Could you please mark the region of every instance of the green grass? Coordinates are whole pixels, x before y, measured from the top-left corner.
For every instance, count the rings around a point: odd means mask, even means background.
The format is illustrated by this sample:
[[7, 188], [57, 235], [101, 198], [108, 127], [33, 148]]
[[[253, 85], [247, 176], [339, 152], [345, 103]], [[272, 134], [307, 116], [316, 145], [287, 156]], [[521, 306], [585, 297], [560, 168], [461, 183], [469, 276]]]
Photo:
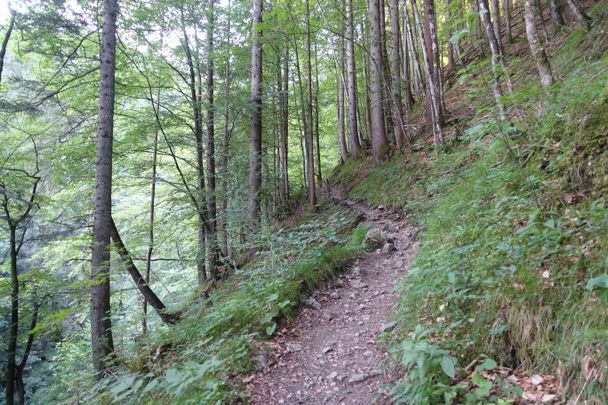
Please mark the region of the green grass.
[[[601, 23], [588, 34], [577, 28], [568, 36], [551, 60], [559, 78], [546, 95], [535, 80], [517, 80], [518, 88], [504, 100], [514, 117], [508, 124], [492, 121], [493, 107], [486, 104], [488, 98], [476, 87], [461, 101], [475, 104], [477, 114], [463, 134], [441, 150], [424, 149], [393, 157], [387, 164], [376, 168], [366, 160], [343, 167], [337, 178], [346, 182], [351, 197], [365, 199], [371, 203], [402, 208], [413, 219], [425, 225], [420, 251], [399, 288], [402, 298], [396, 311], [400, 326], [391, 337], [392, 350], [408, 372], [396, 389], [395, 400], [417, 404], [450, 401], [480, 403], [497, 401], [490, 394], [451, 384], [463, 373], [462, 368], [475, 359], [487, 357], [509, 367], [556, 375], [562, 384], [566, 398], [608, 403], [608, 201], [608, 63], [605, 18], [608, 1], [601, 1], [593, 12]], [[451, 355], [458, 361], [453, 380], [449, 378]], [[512, 70], [522, 76], [532, 67], [529, 63]], [[502, 391], [503, 398], [514, 398], [517, 393]]]

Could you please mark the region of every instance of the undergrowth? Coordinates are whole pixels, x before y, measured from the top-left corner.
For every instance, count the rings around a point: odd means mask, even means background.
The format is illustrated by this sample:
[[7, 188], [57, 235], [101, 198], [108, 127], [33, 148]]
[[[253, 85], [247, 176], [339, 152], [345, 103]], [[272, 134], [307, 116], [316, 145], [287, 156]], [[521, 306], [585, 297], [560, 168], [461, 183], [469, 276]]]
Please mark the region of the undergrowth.
[[[177, 324], [162, 331], [147, 334], [130, 360], [114, 371], [121, 377], [103, 379], [92, 391], [93, 396], [83, 399], [87, 402], [148, 404], [167, 403], [194, 404], [231, 403], [245, 400], [246, 394], [238, 376], [251, 370], [254, 365], [256, 341], [263, 340], [273, 335], [282, 320], [292, 314], [304, 296], [324, 281], [332, 277], [363, 250], [362, 242], [369, 226], [363, 223], [358, 225], [359, 217], [351, 211], [326, 203], [319, 214], [309, 214], [289, 228], [267, 230], [257, 243], [264, 248], [251, 263], [228, 277], [219, 288], [213, 291], [208, 299], [201, 299], [199, 293], [184, 307], [185, 315]], [[57, 392], [55, 399], [46, 397], [51, 401], [60, 401], [64, 394]]]
[[[335, 178], [348, 187], [350, 196], [372, 203], [398, 207], [425, 226], [420, 250], [399, 290], [402, 297], [397, 311], [398, 327], [391, 337], [391, 350], [407, 372], [396, 388], [394, 400], [406, 403], [483, 403], [513, 400], [521, 393], [488, 380], [475, 372], [472, 384], [457, 384], [468, 372], [463, 369], [475, 360], [488, 370], [499, 365], [558, 376], [566, 400], [608, 403], [608, 201], [608, 62], [605, 20], [607, 1], [595, 5], [596, 27], [588, 34], [578, 28], [568, 35], [551, 60], [559, 78], [549, 92], [542, 91], [538, 82], [529, 80], [529, 69], [521, 65], [512, 71], [519, 86], [504, 101], [512, 114], [509, 122], [496, 122], [488, 109], [479, 109], [463, 134], [437, 150], [427, 147], [395, 156], [386, 164], [376, 168], [367, 160], [346, 164]], [[476, 92], [469, 92], [461, 103], [485, 104]]]

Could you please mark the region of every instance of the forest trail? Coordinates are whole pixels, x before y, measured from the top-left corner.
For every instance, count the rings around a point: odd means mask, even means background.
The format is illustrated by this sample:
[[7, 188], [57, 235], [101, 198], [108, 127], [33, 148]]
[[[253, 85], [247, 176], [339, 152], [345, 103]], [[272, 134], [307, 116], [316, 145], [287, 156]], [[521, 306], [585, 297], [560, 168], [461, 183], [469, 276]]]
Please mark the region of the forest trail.
[[400, 215], [369, 207], [362, 203], [346, 200], [341, 195], [334, 198], [364, 215], [364, 220], [371, 223], [373, 227], [385, 230], [395, 249], [387, 253], [385, 247], [368, 252], [354, 262], [330, 284], [315, 293], [294, 319], [290, 320], [272, 340], [264, 344], [272, 350], [266, 368], [247, 378], [251, 404], [389, 404], [385, 386], [399, 377], [390, 365], [387, 351], [377, 343], [379, 335], [395, 326], [390, 319], [398, 295], [393, 288], [407, 271], [410, 259], [418, 247], [415, 237], [418, 229], [405, 221]]

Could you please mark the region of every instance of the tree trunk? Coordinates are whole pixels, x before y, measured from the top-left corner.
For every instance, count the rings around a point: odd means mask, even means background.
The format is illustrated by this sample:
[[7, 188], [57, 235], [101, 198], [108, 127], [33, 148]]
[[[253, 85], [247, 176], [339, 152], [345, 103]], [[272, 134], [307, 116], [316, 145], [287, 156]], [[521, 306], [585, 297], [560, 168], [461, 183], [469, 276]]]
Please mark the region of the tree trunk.
[[490, 19], [487, 0], [479, 0], [480, 17], [485, 30], [492, 55], [491, 62], [493, 77], [493, 91], [499, 114], [500, 120], [505, 120], [506, 118], [504, 106], [501, 99], [503, 95], [500, 85], [499, 74], [500, 76], [500, 51], [498, 45]]
[[216, 266], [217, 266], [219, 256], [217, 234], [217, 215], [216, 192], [216, 172], [215, 149], [215, 115], [214, 92], [214, 41], [215, 19], [215, 5], [214, 0], [209, 0], [207, 12], [207, 75], [206, 79], [207, 101], [207, 117], [206, 124], [207, 130], [206, 143], [208, 202], [207, 200], [208, 214], [208, 226], [209, 230], [207, 234], [207, 251], [209, 256], [208, 265], [208, 273], [213, 280], [218, 278]]
[[353, 15], [352, 0], [346, 0], [347, 33], [348, 37], [346, 45], [347, 73], [348, 111], [347, 124], [348, 122], [349, 135], [350, 153], [353, 159], [357, 159], [361, 145], [359, 141], [359, 134], [357, 118], [358, 112], [358, 97], [356, 71], [356, 65], [354, 47], [354, 32]]
[[410, 52], [411, 45], [409, 41], [409, 20], [407, 6], [407, 1], [405, 1], [403, 8], [403, 30], [402, 37], [403, 47], [402, 56], [404, 89], [405, 91], [405, 109], [406, 113], [410, 112], [414, 103], [414, 99], [412, 93], [412, 84], [410, 64]]
[[370, 61], [370, 76], [371, 132], [372, 152], [376, 163], [380, 163], [385, 159], [387, 151], [387, 140], [385, 130], [383, 95], [382, 91], [384, 70], [382, 54], [380, 10], [380, 0], [367, 0], [370, 23], [370, 38], [371, 42]]
[[10, 262], [11, 284], [11, 310], [10, 323], [8, 333], [7, 358], [6, 388], [5, 395], [7, 405], [12, 405], [14, 402], [14, 395], [16, 372], [16, 351], [18, 334], [19, 312], [19, 284], [17, 266], [17, 256], [16, 225], [9, 223], [10, 243]]
[[320, 142], [319, 119], [319, 82], [318, 59], [318, 49], [315, 36], [314, 52], [315, 58], [315, 79], [314, 102], [314, 106], [315, 118], [314, 122], [315, 146], [316, 160], [317, 180], [317, 184], [321, 185], [323, 184], [320, 151]]
[[5, 58], [8, 45], [11, 36], [13, 31], [15, 22], [16, 14], [14, 10], [10, 9], [10, 5], [9, 4], [10, 19], [8, 28], [3, 40], [0, 50], [0, 83], [1, 85]]
[[500, 13], [499, 0], [491, 0], [492, 14], [491, 18], [493, 29], [498, 47], [501, 54], [504, 54], [504, 48], [501, 35], [501, 28]]
[[512, 0], [503, 0], [503, 13], [505, 17], [506, 30], [507, 38], [508, 42], [511, 43], [513, 42], [512, 30], [511, 25]]
[[162, 321], [168, 324], [173, 324], [177, 322], [181, 315], [180, 313], [172, 314], [166, 313], [166, 307], [160, 299], [152, 290], [139, 271], [134, 263], [130, 254], [121, 238], [117, 228], [113, 219], [111, 219], [111, 237], [115, 244], [122, 261], [136, 286], [146, 301], [155, 309]]
[[564, 25], [565, 27], [565, 22], [563, 17], [563, 13], [561, 0], [550, 0], [551, 18], [555, 26], [556, 31], [559, 31]]
[[286, 45], [285, 50], [285, 54], [283, 64], [283, 78], [282, 119], [281, 144], [282, 154], [281, 159], [281, 163], [283, 174], [282, 178], [284, 202], [288, 207], [290, 196], [289, 183], [288, 156], [289, 149], [288, 145], [289, 135], [289, 49]]
[[23, 355], [20, 362], [16, 367], [15, 380], [18, 398], [18, 403], [21, 405], [25, 405], [25, 393], [24, 372], [33, 344], [34, 338], [34, 334], [32, 333], [36, 327], [38, 318], [39, 305], [34, 298], [33, 303], [32, 317], [27, 340]]
[[108, 358], [114, 351], [111, 316], [110, 297], [110, 252], [112, 189], [112, 151], [115, 92], [116, 27], [116, 22], [118, 11], [118, 0], [104, 0], [104, 21], [102, 31], [102, 43], [100, 77], [99, 121], [97, 127], [95, 192], [91, 278], [94, 284], [91, 288], [91, 337], [93, 365], [98, 378], [102, 378], [110, 364]]
[[250, 136], [249, 179], [249, 217], [254, 227], [258, 227], [260, 220], [260, 192], [262, 176], [261, 169], [262, 137], [262, 51], [261, 41], [262, 5], [263, 0], [253, 0], [252, 57], [251, 80], [251, 104], [252, 108]]
[[525, 5], [525, 14], [526, 32], [532, 55], [535, 61], [539, 74], [541, 80], [541, 84], [545, 87], [551, 86], [553, 81], [550, 64], [544, 49], [540, 43], [536, 27], [537, 9], [533, 2], [536, 0], [526, 0]]
[[591, 27], [591, 23], [592, 19], [586, 14], [579, 0], [566, 0], [568, 6], [575, 18], [578, 22], [580, 24], [588, 31]]
[[[345, 132], [345, 85], [344, 81], [345, 61], [345, 43], [346, 25], [343, 19], [341, 25], [342, 31], [339, 40], [339, 59], [337, 77], [338, 84], [337, 105], [337, 116], [338, 122], [337, 124], [339, 152], [341, 164], [342, 163], [346, 162], [348, 158], [348, 152]], [[345, 1], [341, 0], [341, 11], [343, 11], [345, 7]]]
[[307, 53], [306, 58], [307, 80], [306, 115], [307, 119], [305, 144], [306, 150], [306, 158], [307, 168], [306, 173], [308, 189], [308, 197], [310, 206], [314, 210], [317, 202], [316, 198], [315, 179], [314, 156], [314, 148], [313, 142], [314, 136], [313, 131], [312, 84], [311, 44], [310, 17], [310, 13], [309, 0], [306, 0], [305, 4], [306, 8], [306, 47]]
[[402, 104], [401, 89], [400, 54], [400, 42], [399, 11], [398, 0], [390, 0], [391, 43], [391, 89], [393, 112], [393, 121], [396, 145], [400, 148], [404, 147], [406, 137], [403, 119], [404, 109]]
[[[153, 155], [152, 164], [151, 194], [150, 199], [150, 212], [148, 236], [148, 248], [146, 254], [145, 283], [149, 284], [150, 279], [152, 258], [154, 246], [154, 231], [155, 209], [156, 184], [157, 176], [157, 166], [158, 144], [158, 130], [156, 130], [154, 137]], [[143, 315], [142, 328], [144, 334], [148, 330], [147, 313], [147, 300], [144, 299], [143, 304]], [[159, 98], [157, 97], [158, 102], [160, 102]]]

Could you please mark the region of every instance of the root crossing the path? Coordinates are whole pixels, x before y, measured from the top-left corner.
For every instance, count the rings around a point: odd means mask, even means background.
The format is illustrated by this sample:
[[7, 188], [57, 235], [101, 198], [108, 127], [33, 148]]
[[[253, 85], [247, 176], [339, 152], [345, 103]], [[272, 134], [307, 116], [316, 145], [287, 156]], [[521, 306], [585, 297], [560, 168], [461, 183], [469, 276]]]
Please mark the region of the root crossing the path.
[[368, 207], [361, 203], [344, 201], [353, 209], [362, 213], [366, 221], [387, 233], [394, 246], [389, 244], [369, 252], [356, 261], [330, 284], [310, 297], [299, 314], [285, 325], [273, 340], [263, 343], [261, 351], [268, 354], [261, 355], [262, 370], [246, 378], [251, 404], [261, 405], [280, 404], [390, 404], [386, 389], [398, 376], [390, 367], [389, 357], [384, 348], [378, 344], [378, 335], [395, 327], [390, 318], [397, 298], [394, 288], [396, 284], [406, 273], [410, 259], [418, 248], [415, 239], [418, 229], [401, 219], [399, 215]]

